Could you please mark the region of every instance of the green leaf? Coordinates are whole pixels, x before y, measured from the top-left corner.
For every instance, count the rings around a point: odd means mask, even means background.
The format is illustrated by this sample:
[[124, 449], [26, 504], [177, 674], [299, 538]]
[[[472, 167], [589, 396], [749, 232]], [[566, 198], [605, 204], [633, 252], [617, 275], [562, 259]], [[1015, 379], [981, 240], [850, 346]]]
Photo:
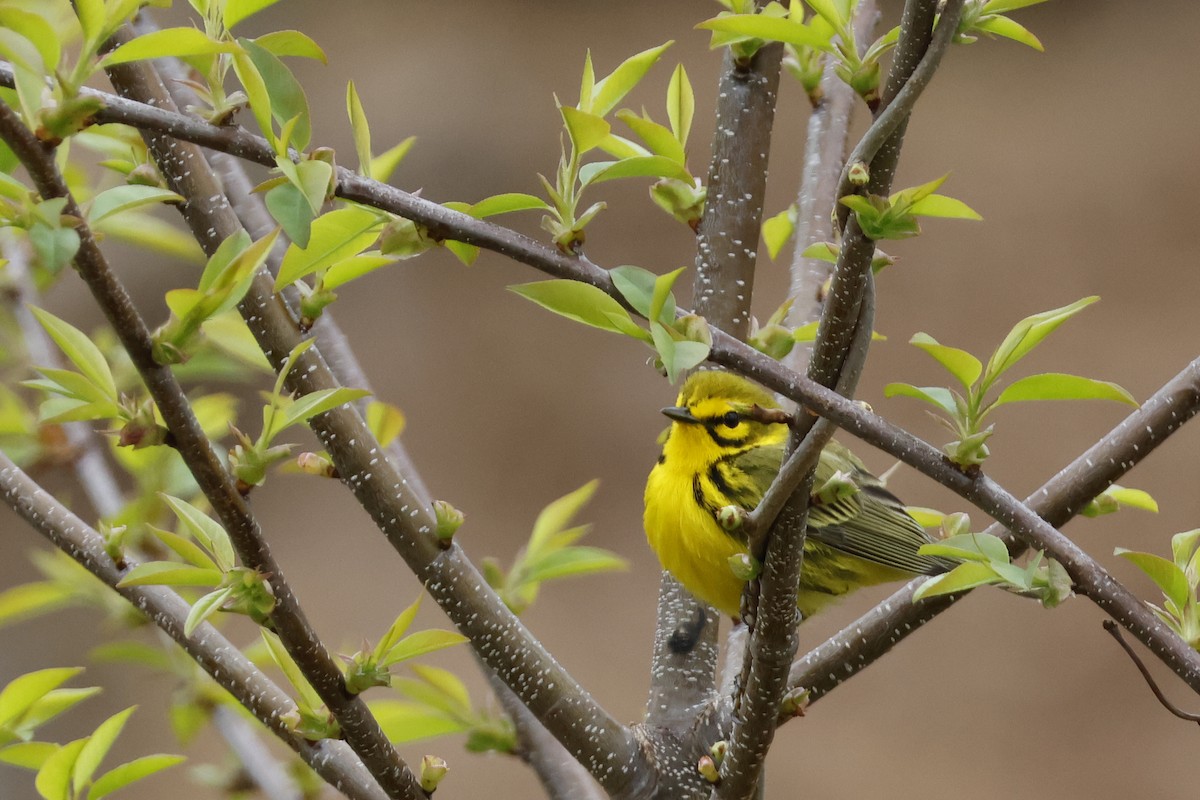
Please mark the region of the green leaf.
[[186, 618], [184, 628], [185, 636], [191, 636], [194, 631], [214, 614], [220, 610], [222, 606], [230, 597], [234, 591], [232, 587], [224, 587], [213, 590], [196, 601], [192, 606]]
[[[717, 17], [698, 24], [696, 28], [731, 34], [739, 37], [781, 42], [799, 47], [811, 48], [826, 52], [833, 52], [829, 36], [801, 22], [786, 18], [754, 14], [737, 14]], [[714, 48], [721, 45], [717, 43]]]
[[1007, 564], [1010, 560], [1008, 549], [1002, 540], [995, 536], [983, 533], [962, 533], [928, 544], [922, 545], [919, 549], [919, 555], [937, 556], [963, 560]]
[[256, 44], [279, 57], [298, 57], [307, 58], [327, 63], [327, 58], [325, 53], [315, 41], [305, 34], [296, 30], [282, 30], [265, 34], [253, 40]]
[[621, 102], [624, 97], [640, 82], [653, 64], [657, 62], [663, 52], [672, 45], [674, 41], [669, 41], [659, 46], [648, 49], [628, 58], [609, 75], [596, 83], [592, 92], [591, 113], [601, 117], [606, 115]]
[[418, 703], [393, 700], [375, 700], [367, 704], [390, 742], [397, 745], [469, 730], [471, 726], [464, 720], [456, 719], [437, 709]]
[[553, 501], [543, 508], [535, 521], [528, 545], [528, 551], [537, 552], [544, 548], [551, 539], [566, 528], [582, 508], [590, 501], [599, 485], [599, 480], [592, 480], [575, 490]]
[[62, 608], [72, 603], [74, 598], [58, 583], [51, 581], [42, 581], [15, 586], [0, 592], [0, 626], [11, 624]]
[[224, 576], [220, 570], [183, 565], [175, 562], [147, 562], [134, 567], [118, 582], [118, 587], [150, 585], [185, 586], [214, 586], [219, 584]]
[[609, 314], [631, 320], [623, 306], [602, 290], [589, 284], [571, 280], [548, 280], [507, 287], [511, 291], [524, 297], [557, 314], [592, 327], [617, 333], [624, 333], [619, 324], [615, 324]]
[[665, 327], [673, 324], [675, 320], [676, 305], [672, 293], [672, 289], [679, 276], [685, 271], [687, 267], [683, 267], [657, 277], [655, 281], [653, 293], [651, 297], [648, 319], [660, 321]]
[[387, 651], [385, 656], [380, 662], [380, 666], [388, 666], [433, 652], [451, 647], [469, 641], [466, 637], [456, 632], [435, 629], [419, 631], [405, 637]]
[[277, 138], [272, 122], [273, 115], [271, 97], [268, 88], [253, 59], [243, 50], [233, 53], [232, 65], [248, 99], [250, 108], [263, 136], [269, 141], [278, 155], [285, 155], [284, 148]]
[[711, 349], [707, 344], [691, 341], [676, 341], [662, 324], [654, 320], [650, 325], [651, 335], [669, 381], [673, 384], [684, 373], [703, 362]]
[[338, 388], [318, 390], [298, 398], [284, 409], [278, 417], [270, 438], [289, 427], [371, 394], [368, 390], [343, 387]]
[[[310, 242], [311, 224], [316, 214], [312, 206], [311, 199], [294, 184], [287, 182], [273, 187], [266, 193], [264, 201], [270, 215], [282, 228], [294, 246], [301, 248], [307, 247]], [[325, 163], [323, 162], [305, 162], [309, 163]]]
[[72, 783], [75, 792], [79, 792], [91, 779], [124, 727], [136, 707], [129, 707], [108, 718], [97, 727], [89, 737], [75, 760]]
[[1000, 578], [993, 570], [990, 564], [972, 561], [968, 561], [957, 566], [949, 572], [929, 579], [915, 590], [913, 597], [914, 602], [931, 597], [965, 591], [983, 585], [1000, 582]]
[[686, 147], [693, 120], [695, 106], [693, 89], [683, 65], [679, 63], [673, 73], [668, 86], [667, 105], [667, 113], [671, 128], [681, 146]]
[[662, 155], [636, 156], [617, 161], [589, 163], [579, 170], [580, 185], [585, 186], [622, 178], [641, 177], [668, 178], [682, 181], [690, 184], [693, 178], [680, 163]]
[[775, 215], [762, 222], [762, 234], [770, 259], [775, 260], [783, 247], [793, 234], [797, 218], [797, 211], [796, 204], [792, 205]]
[[32, 705], [63, 683], [82, 672], [84, 668], [50, 668], [27, 673], [12, 680], [0, 692], [0, 725], [9, 725], [28, 711]]
[[989, 383], [1013, 366], [1033, 349], [1053, 331], [1067, 320], [1098, 300], [1099, 296], [1089, 296], [1065, 306], [1032, 315], [1018, 322], [1011, 330], [990, 358], [985, 371], [985, 380]]
[[146, 525], [150, 531], [188, 564], [205, 569], [214, 569], [224, 572], [229, 568], [222, 569], [203, 549], [187, 538], [151, 525]]
[[610, 276], [616, 289], [635, 310], [644, 317], [650, 318], [650, 307], [658, 276], [654, 273], [637, 266], [626, 265], [616, 267], [610, 270]]
[[467, 213], [472, 216], [480, 219], [500, 214], [526, 210], [538, 210], [549, 211], [550, 207], [544, 200], [533, 195], [514, 192], [491, 196], [472, 205]]
[[394, 171], [409, 152], [416, 140], [415, 136], [410, 136], [391, 148], [371, 160], [370, 172], [373, 179], [382, 182], [388, 181]]
[[920, 331], [910, 339], [910, 343], [921, 349], [935, 359], [969, 391], [982, 373], [982, 363], [975, 357], [964, 350], [939, 344], [934, 338]]
[[287, 66], [275, 55], [252, 40], [242, 38], [238, 40], [253, 63], [268, 92], [271, 115], [280, 124], [295, 120], [288, 144], [298, 150], [306, 149], [311, 139], [311, 125], [308, 101], [302, 87]]
[[90, 338], [66, 322], [42, 309], [31, 306], [31, 310], [43, 327], [67, 357], [92, 383], [103, 391], [105, 397], [114, 402], [118, 400], [115, 382], [103, 354]]
[[666, 127], [627, 109], [623, 109], [616, 114], [617, 118], [626, 123], [647, 145], [653, 153], [663, 157], [681, 166], [685, 163], [686, 157], [683, 145], [677, 139], [674, 132]]
[[573, 546], [544, 554], [527, 564], [527, 581], [539, 582], [573, 576], [628, 569], [628, 561], [607, 550], [588, 546]]
[[[58, 67], [61, 56], [61, 41], [60, 36], [46, 18], [39, 14], [13, 7], [2, 7], [0, 11], [0, 28], [5, 28], [23, 38], [28, 44], [33, 46], [41, 60], [41, 65], [28, 64], [29, 67], [38, 71], [53, 71]], [[81, 18], [89, 15], [81, 5], [78, 12]]]
[[559, 110], [563, 118], [570, 139], [575, 148], [576, 154], [581, 155], [597, 147], [609, 134], [611, 130], [609, 123], [600, 116], [563, 105]]
[[1140, 569], [1156, 584], [1168, 599], [1181, 609], [1186, 606], [1190, 595], [1190, 589], [1185, 572], [1174, 563], [1151, 553], [1139, 552], [1117, 547], [1113, 554], [1126, 558]]
[[1113, 400], [1137, 407], [1138, 403], [1126, 390], [1114, 383], [1064, 373], [1044, 373], [1026, 377], [1016, 381], [1006, 387], [991, 407], [997, 407], [1006, 403], [1039, 400], [1071, 400], [1092, 399]]
[[73, 741], [62, 746], [47, 758], [39, 770], [35, 779], [35, 787], [43, 800], [71, 800], [71, 778], [75, 760], [87, 742], [86, 738]]
[[144, 206], [162, 203], [182, 203], [185, 198], [174, 192], [154, 186], [136, 185], [120, 185], [103, 191], [94, 198], [86, 215], [90, 224], [94, 224], [114, 214]]
[[223, 21], [226, 28], [230, 29], [245, 19], [267, 7], [275, 4], [278, 0], [225, 0], [222, 4], [223, 10]]
[[[1200, 528], [1175, 534], [1172, 538], [1172, 554], [1174, 562], [1178, 567], [1186, 572], [1189, 563], [1200, 541]], [[1157, 505], [1153, 510], [1157, 511]]]
[[381, 446], [387, 447], [401, 434], [406, 425], [406, 418], [402, 411], [395, 406], [381, 401], [373, 400], [367, 403], [365, 421], [369, 429]]
[[974, 26], [972, 30], [1006, 38], [1028, 46], [1040, 52], [1044, 52], [1044, 47], [1036, 35], [1019, 23], [1007, 17], [998, 15], [982, 17]]
[[420, 607], [421, 598], [419, 594], [417, 599], [400, 613], [390, 626], [375, 648], [374, 653], [376, 660], [381, 659], [404, 635], [412, 623]]
[[52, 743], [31, 741], [14, 743], [5, 747], [0, 747], [0, 762], [32, 770], [39, 770], [48, 758], [59, 749], [58, 745]]
[[211, 39], [203, 32], [194, 28], [179, 27], [160, 30], [141, 35], [117, 48], [105, 57], [100, 64], [104, 68], [140, 60], [164, 57], [183, 57], [224, 53], [235, 53], [239, 49], [236, 44]]
[[833, 0], [805, 0], [806, 3], [836, 31], [844, 29], [848, 21], [848, 17], [843, 12], [842, 8]]
[[359, 162], [359, 173], [371, 179], [370, 168], [372, 155], [369, 124], [355, 85], [352, 80], [347, 83], [347, 113], [350, 121], [357, 155]]
[[159, 493], [160, 497], [172, 510], [191, 535], [206, 549], [214, 555], [220, 570], [227, 571], [235, 565], [235, 554], [228, 534], [222, 525], [191, 504], [179, 498], [163, 493]]
[[309, 683], [276, 634], [262, 628], [260, 632], [270, 656], [299, 694], [302, 703], [312, 709], [318, 709], [323, 705], [319, 696]]
[[345, 284], [383, 267], [396, 263], [396, 258], [392, 256], [384, 256], [378, 251], [367, 251], [358, 255], [344, 259], [332, 265], [325, 273], [321, 280], [321, 287], [327, 290], [333, 290]]
[[940, 409], [952, 417], [957, 415], [957, 406], [952, 392], [948, 389], [941, 387], [917, 387], [910, 384], [899, 382], [894, 382], [885, 386], [884, 393], [885, 397], [905, 396], [921, 400]]
[[173, 662], [169, 652], [157, 646], [137, 641], [127, 640], [106, 642], [93, 648], [88, 655], [89, 660], [99, 663], [134, 665], [164, 672], [172, 671]]
[[111, 794], [133, 783], [184, 762], [186, 758], [178, 755], [156, 754], [138, 758], [114, 768], [100, 777], [88, 792], [88, 800], [101, 800]]
[[411, 668], [425, 685], [433, 689], [449, 703], [446, 708], [453, 711], [469, 712], [471, 708], [470, 698], [465, 684], [451, 671], [425, 664], [414, 664]]
[[982, 220], [981, 216], [966, 204], [959, 200], [941, 194], [930, 194], [916, 201], [909, 207], [908, 212], [913, 215], [918, 216], [975, 220]]
[[1159, 506], [1152, 496], [1147, 491], [1124, 487], [1114, 484], [1103, 492], [1114, 498], [1121, 505], [1158, 514]]
[[352, 206], [334, 210], [316, 219], [312, 224], [312, 233], [308, 245], [302, 248], [293, 243], [286, 252], [275, 285], [276, 292], [302, 278], [358, 253], [376, 240], [383, 219], [377, 212], [357, 206]]

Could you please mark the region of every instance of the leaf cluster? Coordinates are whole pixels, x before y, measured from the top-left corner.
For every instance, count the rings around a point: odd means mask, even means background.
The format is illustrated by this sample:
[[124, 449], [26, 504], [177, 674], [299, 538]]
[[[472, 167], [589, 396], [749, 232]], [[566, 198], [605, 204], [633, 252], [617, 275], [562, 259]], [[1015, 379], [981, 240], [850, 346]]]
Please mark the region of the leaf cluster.
[[1168, 560], [1152, 553], [1116, 548], [1115, 553], [1133, 563], [1148, 576], [1163, 593], [1162, 605], [1148, 604], [1157, 617], [1195, 649], [1200, 650], [1200, 528], [1175, 534], [1172, 538], [1172, 558]]
[[885, 397], [903, 396], [915, 398], [935, 408], [940, 422], [959, 437], [945, 446], [944, 450], [951, 460], [965, 468], [982, 463], [990, 453], [986, 443], [995, 426], [983, 424], [991, 412], [1006, 404], [1039, 400], [1092, 399], [1116, 400], [1136, 407], [1137, 403], [1127, 391], [1114, 383], [1063, 373], [1041, 373], [1013, 381], [990, 401], [987, 396], [997, 385], [998, 380], [1063, 323], [1100, 298], [1092, 296], [1064, 306], [1029, 316], [1017, 323], [993, 352], [985, 367], [977, 358], [963, 350], [941, 344], [924, 332], [914, 335], [910, 342], [934, 358], [957, 381], [958, 387], [919, 387], [906, 383], [890, 383], [885, 388]]

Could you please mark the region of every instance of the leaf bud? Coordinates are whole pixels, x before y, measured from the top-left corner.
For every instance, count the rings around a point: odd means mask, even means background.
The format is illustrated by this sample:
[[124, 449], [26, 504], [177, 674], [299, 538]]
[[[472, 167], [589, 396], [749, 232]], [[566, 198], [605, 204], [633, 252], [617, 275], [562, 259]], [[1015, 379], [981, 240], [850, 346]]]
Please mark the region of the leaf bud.
[[712, 757], [708, 755], [700, 757], [697, 766], [697, 770], [702, 777], [711, 784], [716, 784], [720, 782], [720, 775], [719, 770]]
[[448, 547], [454, 535], [466, 519], [463, 513], [445, 501], [439, 500], [433, 503], [436, 522], [436, 537]]
[[724, 740], [719, 740], [710, 747], [709, 754], [713, 760], [715, 765], [719, 767], [722, 763], [728, 751], [728, 742]]
[[848, 179], [851, 184], [855, 186], [864, 186], [870, 181], [870, 172], [865, 162], [858, 160], [851, 165], [848, 174]]
[[736, 578], [743, 581], [748, 581], [756, 579], [759, 575], [761, 571], [761, 564], [752, 556], [748, 553], [739, 553], [729, 557], [728, 562], [731, 570]]
[[718, 510], [717, 519], [723, 529], [728, 532], [734, 532], [741, 529], [747, 517], [747, 512], [744, 508], [734, 505], [727, 505]]
[[298, 469], [303, 473], [320, 477], [331, 478], [337, 477], [337, 471], [332, 462], [326, 455], [310, 452], [301, 452], [296, 461]]
[[427, 794], [432, 794], [437, 788], [449, 770], [447, 762], [442, 758], [431, 755], [425, 755], [421, 761], [419, 782], [422, 788]]
[[811, 694], [809, 690], [799, 687], [790, 690], [781, 698], [780, 707], [780, 715], [792, 717], [799, 716], [804, 716]]

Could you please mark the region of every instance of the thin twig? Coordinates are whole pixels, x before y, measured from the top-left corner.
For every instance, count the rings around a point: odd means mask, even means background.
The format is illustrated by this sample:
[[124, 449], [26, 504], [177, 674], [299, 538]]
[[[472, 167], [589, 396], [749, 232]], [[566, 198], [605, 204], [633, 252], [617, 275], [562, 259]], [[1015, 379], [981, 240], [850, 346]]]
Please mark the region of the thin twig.
[[1117, 623], [1112, 620], [1105, 620], [1102, 624], [1104, 629], [1115, 639], [1133, 662], [1161, 705], [1178, 718], [1200, 724], [1200, 713], [1186, 712], [1176, 706], [1164, 695], [1146, 666], [1130, 644], [1126, 642]]
[[240, 764], [244, 772], [260, 791], [265, 800], [302, 800], [301, 793], [294, 780], [259, 739], [254, 725], [227, 706], [218, 706], [212, 712], [212, 722]]
[[128, 601], [183, 648], [199, 666], [330, 784], [355, 800], [383, 800], [386, 796], [355, 754], [341, 742], [330, 740], [311, 742], [296, 734], [282, 720], [296, 708], [293, 700], [261, 672], [238, 649], [208, 623], [201, 624], [190, 636], [183, 633], [190, 606], [170, 588], [158, 586], [117, 586], [129, 569], [119, 569], [107, 555], [101, 536], [19, 469], [4, 453], [0, 451], [0, 495], [3, 501], [44, 537]]
[[243, 563], [268, 579], [277, 603], [269, 616], [276, 632], [339, 723], [344, 735], [392, 798], [416, 798], [422, 795], [418, 781], [400, 758], [361, 699], [346, 692], [342, 673], [308, 622], [278, 563], [274, 560], [255, 519], [200, 426], [184, 392], [170, 368], [154, 361], [150, 331], [121, 282], [116, 278], [56, 166], [51, 152], [29, 131], [9, 105], [0, 102], [0, 134], [26, 168], [43, 198], [67, 198], [64, 213], [78, 219], [76, 226], [81, 242], [73, 263], [106, 316], [150, 392], [188, 468], [225, 527]]
[[[786, 324], [793, 328], [819, 319], [823, 303], [823, 288], [832, 273], [833, 265], [824, 260], [803, 256], [804, 251], [814, 243], [833, 240], [832, 214], [837, 200], [837, 188], [845, 157], [851, 117], [858, 100], [856, 93], [836, 72], [835, 60], [827, 57], [821, 79], [821, 99], [814, 107], [808, 121], [803, 171], [796, 202], [797, 215], [789, 295], [794, 300]], [[861, 0], [855, 7], [853, 25], [860, 51], [864, 50], [872, 36], [880, 15], [874, 0]], [[784, 362], [798, 371], [805, 367], [811, 346], [798, 344]]]

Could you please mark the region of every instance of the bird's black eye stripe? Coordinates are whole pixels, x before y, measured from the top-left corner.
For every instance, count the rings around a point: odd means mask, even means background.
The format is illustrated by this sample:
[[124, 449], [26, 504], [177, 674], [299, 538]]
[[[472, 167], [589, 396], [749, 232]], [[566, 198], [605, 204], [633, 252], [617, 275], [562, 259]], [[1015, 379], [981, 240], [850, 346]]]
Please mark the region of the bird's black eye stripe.
[[732, 428], [737, 426], [740, 421], [740, 417], [738, 413], [733, 411], [728, 412], [722, 417], [721, 422], [726, 426]]

